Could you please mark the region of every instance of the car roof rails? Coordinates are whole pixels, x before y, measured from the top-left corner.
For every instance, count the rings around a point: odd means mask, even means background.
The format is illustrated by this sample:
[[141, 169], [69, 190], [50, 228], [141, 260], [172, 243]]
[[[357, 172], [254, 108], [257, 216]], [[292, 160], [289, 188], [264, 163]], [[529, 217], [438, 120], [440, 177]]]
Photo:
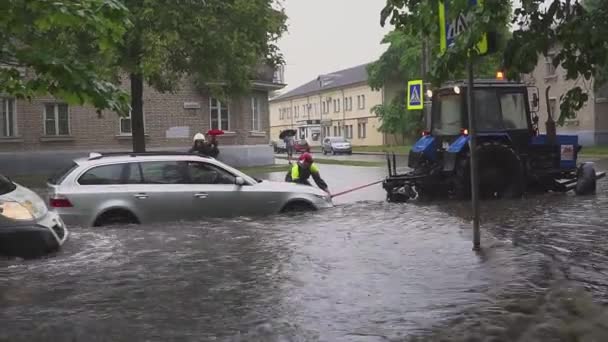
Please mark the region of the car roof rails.
[[131, 152], [102, 152], [104, 153], [96, 152], [90, 152], [88, 160], [96, 160], [101, 159], [105, 157], [120, 156], [128, 156], [132, 157], [147, 156], [197, 156], [205, 158], [213, 158], [209, 156], [196, 153], [188, 152], [166, 151], [155, 151], [151, 152], [141, 152], [137, 153]]

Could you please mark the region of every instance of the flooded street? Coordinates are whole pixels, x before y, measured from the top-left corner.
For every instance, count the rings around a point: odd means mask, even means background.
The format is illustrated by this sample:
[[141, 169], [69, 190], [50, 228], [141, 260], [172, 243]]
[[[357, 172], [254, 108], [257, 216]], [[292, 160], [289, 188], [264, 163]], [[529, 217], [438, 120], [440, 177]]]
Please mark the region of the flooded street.
[[[310, 214], [249, 219], [219, 220], [105, 228], [72, 228], [72, 236], [60, 254], [40, 261], [0, 260], [0, 341], [403, 341], [408, 340], [455, 341], [571, 341], [574, 337], [608, 341], [608, 315], [601, 307], [608, 299], [608, 180], [600, 180], [597, 196], [576, 198], [573, 194], [550, 194], [517, 201], [487, 202], [482, 207], [482, 254], [472, 252], [469, 203], [458, 202], [391, 204], [384, 202], [385, 194], [380, 185], [335, 198], [336, 208]], [[321, 171], [334, 193], [384, 178], [386, 168], [321, 165]], [[283, 172], [263, 176], [275, 180], [284, 180]], [[598, 162], [598, 169], [608, 169], [608, 161]]]

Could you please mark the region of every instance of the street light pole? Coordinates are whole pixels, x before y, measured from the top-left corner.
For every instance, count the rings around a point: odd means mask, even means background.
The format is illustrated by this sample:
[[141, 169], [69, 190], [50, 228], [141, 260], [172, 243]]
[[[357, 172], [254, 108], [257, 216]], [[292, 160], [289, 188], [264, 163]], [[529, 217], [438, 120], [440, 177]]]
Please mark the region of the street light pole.
[[468, 77], [468, 91], [467, 93], [468, 115], [470, 158], [470, 164], [471, 190], [472, 200], [473, 222], [473, 251], [481, 251], [480, 236], [480, 231], [479, 196], [479, 185], [477, 152], [476, 150], [477, 142], [475, 122], [474, 89], [473, 62], [473, 56], [469, 56], [467, 65]]

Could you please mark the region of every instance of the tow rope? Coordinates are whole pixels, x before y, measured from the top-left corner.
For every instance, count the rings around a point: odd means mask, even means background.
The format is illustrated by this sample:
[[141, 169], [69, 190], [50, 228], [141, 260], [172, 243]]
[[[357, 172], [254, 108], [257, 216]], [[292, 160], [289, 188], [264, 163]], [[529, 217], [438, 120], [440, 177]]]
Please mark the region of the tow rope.
[[332, 194], [331, 197], [332, 199], [338, 196], [340, 196], [346, 194], [368, 187], [378, 184], [384, 181], [384, 179], [375, 182], [360, 186], [359, 186], [355, 188], [340, 192], [336, 194]]

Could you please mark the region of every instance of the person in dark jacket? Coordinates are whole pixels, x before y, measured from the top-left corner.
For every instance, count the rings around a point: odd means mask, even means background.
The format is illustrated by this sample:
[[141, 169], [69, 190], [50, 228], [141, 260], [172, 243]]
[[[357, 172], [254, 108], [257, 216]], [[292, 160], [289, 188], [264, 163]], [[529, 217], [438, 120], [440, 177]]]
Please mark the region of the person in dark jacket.
[[311, 154], [306, 152], [299, 157], [298, 162], [292, 165], [290, 169], [287, 173], [285, 179], [286, 182], [291, 182], [299, 184], [307, 185], [312, 186], [308, 180], [312, 176], [317, 186], [321, 189], [329, 194], [328, 186], [326, 182], [321, 178], [319, 169], [314, 162]]
[[219, 150], [218, 145], [219, 145], [215, 135], [213, 135], [212, 134], [210, 143], [208, 144], [209, 152], [209, 156], [215, 158], [219, 155]]
[[188, 152], [191, 153], [196, 153], [201, 155], [210, 156], [211, 156], [212, 150], [209, 144], [206, 143], [206, 141], [205, 136], [201, 133], [196, 133], [193, 139], [193, 145]]

